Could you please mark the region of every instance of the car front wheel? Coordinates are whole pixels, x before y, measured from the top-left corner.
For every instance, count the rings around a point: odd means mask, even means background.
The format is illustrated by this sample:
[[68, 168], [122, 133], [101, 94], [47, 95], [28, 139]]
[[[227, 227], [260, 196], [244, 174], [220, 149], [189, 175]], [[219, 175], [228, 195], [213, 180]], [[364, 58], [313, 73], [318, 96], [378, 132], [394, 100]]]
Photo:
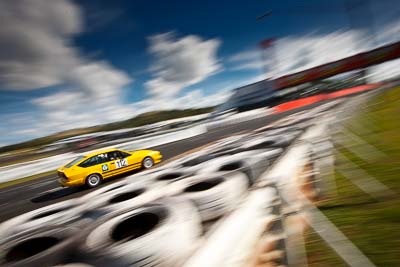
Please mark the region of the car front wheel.
[[100, 175], [98, 174], [93, 174], [89, 175], [86, 179], [86, 184], [89, 188], [93, 188], [96, 187], [101, 184], [102, 179]]
[[154, 164], [154, 162], [152, 158], [151, 157], [148, 157], [144, 158], [144, 159], [142, 163], [142, 167], [145, 169], [151, 168]]

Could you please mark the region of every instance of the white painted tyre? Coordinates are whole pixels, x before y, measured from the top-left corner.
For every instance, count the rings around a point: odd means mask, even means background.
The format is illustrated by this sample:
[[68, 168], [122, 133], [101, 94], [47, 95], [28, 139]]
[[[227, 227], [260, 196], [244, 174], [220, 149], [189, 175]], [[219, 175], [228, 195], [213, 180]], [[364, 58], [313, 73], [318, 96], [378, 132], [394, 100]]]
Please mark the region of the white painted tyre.
[[119, 188], [109, 191], [97, 196], [84, 204], [83, 203], [84, 210], [93, 210], [100, 211], [101, 214], [107, 214], [110, 212], [138, 207], [160, 198], [162, 195], [162, 191], [154, 189], [149, 183], [145, 183], [139, 182], [140, 183], [128, 184], [123, 186]]
[[90, 192], [80, 198], [80, 200], [82, 203], [86, 203], [103, 195], [111, 193], [112, 191], [120, 189], [128, 185], [129, 185], [129, 183], [126, 179], [106, 185], [100, 188]]
[[266, 149], [250, 150], [237, 153], [232, 155], [222, 156], [209, 161], [204, 163], [199, 167], [198, 174], [212, 174], [216, 172], [228, 172], [239, 171], [245, 173], [247, 176], [249, 185], [252, 185], [260, 176], [270, 165], [270, 159], [272, 159], [279, 155], [283, 150], [279, 148], [275, 148], [273, 149]]
[[199, 211], [202, 221], [209, 221], [221, 217], [236, 206], [240, 200], [246, 193], [248, 184], [246, 175], [240, 172], [234, 172], [229, 174], [225, 173], [206, 174], [190, 177], [190, 178], [172, 183], [168, 188], [168, 194], [180, 196], [187, 198], [194, 202]]
[[95, 267], [95, 266], [84, 263], [68, 263], [70, 264], [61, 265], [53, 266], [56, 267]]
[[156, 190], [163, 190], [163, 188], [169, 184], [179, 180], [185, 179], [194, 175], [194, 171], [193, 168], [178, 168], [174, 170], [168, 170], [161, 172], [158, 173], [151, 178], [152, 187]]
[[270, 136], [261, 136], [263, 135], [252, 136], [245, 142], [240, 146], [240, 149], [247, 150], [264, 149], [289, 146], [288, 145], [294, 140], [294, 136], [291, 134], [280, 134], [282, 135]]
[[71, 199], [34, 210], [18, 216], [8, 220], [0, 224], [0, 240], [4, 240], [12, 237], [17, 234], [19, 235], [43, 227], [50, 226], [63, 225], [77, 221], [80, 217], [82, 210], [80, 204], [82, 203], [76, 199]]
[[10, 239], [0, 245], [1, 254], [0, 257], [0, 266], [16, 267], [37, 266], [53, 266], [61, 263], [69, 257], [74, 251], [77, 246], [77, 236], [78, 230], [73, 228], [50, 228], [42, 227], [41, 231], [35, 231], [31, 233], [21, 234]]
[[202, 229], [200, 221], [196, 209], [190, 201], [165, 199], [162, 203], [155, 203], [117, 215], [96, 227], [89, 233], [84, 243], [83, 248], [84, 252], [93, 257], [102, 259], [106, 262], [113, 262], [115, 266], [135, 266], [139, 267], [150, 266], [161, 266], [165, 267], [180, 266], [188, 257], [197, 245]]

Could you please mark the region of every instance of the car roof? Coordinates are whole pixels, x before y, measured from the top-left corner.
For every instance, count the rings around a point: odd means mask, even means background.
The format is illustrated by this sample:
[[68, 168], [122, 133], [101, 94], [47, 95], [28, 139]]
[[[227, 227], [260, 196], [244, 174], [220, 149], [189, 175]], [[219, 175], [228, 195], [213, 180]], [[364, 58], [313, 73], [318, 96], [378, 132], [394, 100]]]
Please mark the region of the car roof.
[[100, 154], [109, 152], [116, 151], [116, 150], [121, 151], [121, 149], [113, 148], [106, 148], [108, 149], [103, 149], [94, 151], [84, 155], [86, 157], [90, 157]]

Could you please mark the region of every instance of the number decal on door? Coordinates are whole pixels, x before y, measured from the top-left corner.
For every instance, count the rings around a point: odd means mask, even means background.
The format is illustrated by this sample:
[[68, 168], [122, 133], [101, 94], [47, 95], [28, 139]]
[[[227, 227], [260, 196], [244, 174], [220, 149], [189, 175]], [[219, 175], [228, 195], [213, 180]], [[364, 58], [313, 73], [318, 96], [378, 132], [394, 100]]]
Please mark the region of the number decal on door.
[[116, 160], [115, 162], [117, 170], [119, 168], [120, 168], [128, 166], [128, 162], [126, 158], [124, 159]]

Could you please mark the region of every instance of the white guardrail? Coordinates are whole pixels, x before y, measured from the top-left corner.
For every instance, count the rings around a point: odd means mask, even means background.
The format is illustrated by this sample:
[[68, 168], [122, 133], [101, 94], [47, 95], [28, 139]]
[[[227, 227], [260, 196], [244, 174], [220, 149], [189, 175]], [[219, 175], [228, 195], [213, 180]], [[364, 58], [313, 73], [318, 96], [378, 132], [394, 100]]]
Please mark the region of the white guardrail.
[[228, 114], [219, 118], [209, 121], [206, 123], [207, 129], [212, 129], [222, 127], [229, 125], [251, 120], [267, 116], [273, 113], [273, 108], [260, 108], [258, 109], [232, 114]]

